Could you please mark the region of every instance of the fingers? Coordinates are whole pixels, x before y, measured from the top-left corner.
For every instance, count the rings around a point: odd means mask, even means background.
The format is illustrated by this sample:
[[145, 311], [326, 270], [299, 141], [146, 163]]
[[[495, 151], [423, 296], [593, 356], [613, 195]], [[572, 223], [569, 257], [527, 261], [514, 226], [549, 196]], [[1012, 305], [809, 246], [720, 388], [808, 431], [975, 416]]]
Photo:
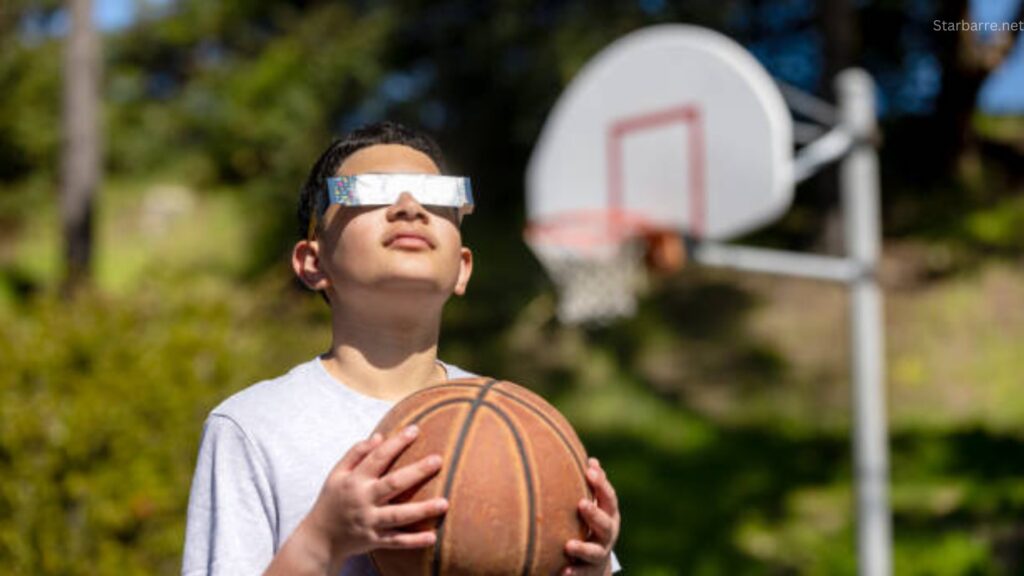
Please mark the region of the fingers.
[[419, 434], [419, 427], [412, 425], [406, 428], [401, 432], [388, 439], [372, 450], [354, 469], [374, 477], [379, 477], [393, 461]]
[[598, 506], [613, 517], [618, 515], [618, 501], [616, 492], [608, 480], [606, 475], [596, 458], [590, 458], [586, 475], [589, 483], [594, 493]]
[[441, 469], [442, 459], [436, 455], [431, 455], [416, 462], [403, 467], [386, 475], [376, 482], [373, 489], [375, 502], [382, 504], [415, 486], [437, 473]]
[[436, 534], [432, 531], [427, 531], [411, 533], [398, 531], [393, 531], [381, 535], [378, 539], [375, 548], [407, 549], [428, 547], [433, 545], [436, 540]]
[[579, 565], [566, 567], [561, 576], [581, 576], [599, 571], [603, 574], [607, 572], [611, 549], [617, 539], [620, 519], [616, 493], [596, 458], [591, 458], [588, 462], [586, 477], [595, 497], [594, 501], [583, 499], [579, 504], [580, 515], [590, 529], [591, 535], [589, 541], [571, 540], [565, 544], [565, 553]]
[[401, 527], [411, 525], [421, 521], [436, 517], [447, 511], [448, 506], [447, 499], [437, 498], [428, 501], [387, 506], [379, 508], [377, 512], [377, 528], [378, 536], [375, 548], [419, 548], [433, 545], [436, 540], [436, 533], [432, 530], [411, 533], [400, 530]]
[[586, 500], [582, 500], [579, 505], [580, 513], [584, 520], [591, 529], [593, 541], [606, 546], [610, 545], [614, 541], [616, 527], [614, 518], [592, 501]]
[[346, 471], [350, 471], [356, 467], [383, 439], [379, 433], [375, 433], [371, 438], [362, 441], [354, 445], [342, 458], [338, 463], [337, 467]]
[[607, 548], [599, 544], [592, 542], [585, 542], [578, 540], [570, 540], [565, 547], [566, 554], [584, 564], [591, 565], [600, 565], [607, 561], [609, 557], [609, 552]]
[[381, 530], [405, 526], [439, 516], [448, 510], [448, 501], [443, 498], [436, 498], [420, 502], [416, 502], [385, 506], [377, 509], [375, 527]]

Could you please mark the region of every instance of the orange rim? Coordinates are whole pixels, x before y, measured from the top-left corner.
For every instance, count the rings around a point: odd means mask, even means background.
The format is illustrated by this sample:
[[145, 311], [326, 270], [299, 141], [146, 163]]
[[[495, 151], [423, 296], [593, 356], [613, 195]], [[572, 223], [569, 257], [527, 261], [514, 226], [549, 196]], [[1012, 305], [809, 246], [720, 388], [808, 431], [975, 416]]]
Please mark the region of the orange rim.
[[659, 226], [647, 217], [621, 210], [593, 210], [567, 213], [553, 218], [529, 223], [524, 233], [524, 239], [531, 245], [545, 245], [579, 249], [598, 248], [621, 243], [626, 240], [647, 235], [658, 231], [665, 230], [665, 226]]

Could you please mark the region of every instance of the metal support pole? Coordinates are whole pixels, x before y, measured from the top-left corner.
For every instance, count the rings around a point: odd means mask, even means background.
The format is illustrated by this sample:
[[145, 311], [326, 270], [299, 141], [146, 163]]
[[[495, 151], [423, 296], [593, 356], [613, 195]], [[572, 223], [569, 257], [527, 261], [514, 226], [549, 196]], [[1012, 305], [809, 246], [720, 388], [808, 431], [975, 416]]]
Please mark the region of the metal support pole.
[[822, 166], [840, 158], [840, 181], [847, 256], [842, 258], [729, 245], [706, 241], [690, 241], [687, 249], [694, 260], [705, 265], [844, 283], [848, 286], [850, 297], [851, 392], [853, 411], [854, 480], [856, 493], [858, 572], [860, 576], [890, 576], [892, 572], [892, 533], [888, 491], [889, 484], [886, 404], [883, 303], [877, 280], [881, 244], [878, 158], [873, 145], [876, 122], [874, 83], [864, 70], [852, 69], [839, 74], [836, 82], [839, 104], [837, 125], [798, 153], [794, 165], [794, 181], [799, 182], [814, 174]]
[[719, 267], [742, 271], [771, 274], [825, 281], [839, 282], [848, 285], [855, 281], [859, 276], [873, 272], [861, 268], [853, 261], [847, 258], [797, 253], [787, 251], [730, 245], [706, 241], [688, 242], [687, 250], [689, 257], [703, 265]]
[[794, 159], [794, 182], [798, 184], [812, 176], [824, 166], [833, 162], [847, 154], [852, 148], [855, 142], [848, 129], [844, 125], [839, 125], [831, 130], [821, 137], [800, 150]]
[[[891, 549], [891, 519], [888, 497], [888, 460], [883, 315], [882, 296], [874, 273], [859, 276], [850, 284], [852, 375], [851, 389], [854, 417], [853, 445], [856, 483], [858, 570], [859, 576], [889, 576], [892, 572]], [[864, 70], [852, 69], [841, 72], [836, 81], [840, 120], [858, 143], [840, 164], [840, 182], [848, 257], [866, 270], [874, 271], [878, 268], [880, 250], [879, 175], [877, 154], [870, 142], [876, 127], [874, 83]]]

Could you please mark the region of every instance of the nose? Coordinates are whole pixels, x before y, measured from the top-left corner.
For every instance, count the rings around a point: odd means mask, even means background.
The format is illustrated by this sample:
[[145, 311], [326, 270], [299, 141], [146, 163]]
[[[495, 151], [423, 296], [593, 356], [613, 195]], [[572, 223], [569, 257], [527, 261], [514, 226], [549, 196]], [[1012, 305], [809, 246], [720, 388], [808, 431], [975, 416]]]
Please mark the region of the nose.
[[402, 192], [393, 204], [388, 207], [387, 212], [387, 218], [389, 221], [402, 220], [413, 220], [420, 219], [424, 222], [428, 221], [429, 215], [426, 209], [408, 192]]

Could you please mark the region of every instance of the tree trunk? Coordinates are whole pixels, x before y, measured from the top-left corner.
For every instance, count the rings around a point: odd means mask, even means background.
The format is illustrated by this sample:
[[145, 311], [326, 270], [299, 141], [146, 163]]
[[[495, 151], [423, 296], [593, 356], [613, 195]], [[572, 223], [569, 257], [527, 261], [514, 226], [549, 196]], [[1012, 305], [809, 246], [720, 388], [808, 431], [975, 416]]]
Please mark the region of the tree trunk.
[[[859, 46], [858, 42], [859, 34], [857, 13], [849, 0], [826, 0], [819, 4], [819, 19], [823, 40], [823, 67], [819, 90], [829, 102], [836, 102], [834, 86], [835, 79], [839, 72], [854, 65], [858, 61]], [[844, 249], [844, 235], [839, 205], [838, 182], [838, 169], [836, 165], [830, 165], [823, 168], [815, 180], [817, 203], [823, 221], [815, 243], [820, 251], [831, 254], [842, 254]]]
[[[936, 103], [933, 125], [937, 132], [932, 138], [933, 145], [937, 148], [936, 166], [938, 175], [946, 176], [957, 171], [965, 155], [975, 151], [971, 122], [978, 94], [986, 78], [1000, 66], [1014, 47], [1019, 30], [995, 33], [993, 38], [986, 42], [982, 41], [977, 33], [969, 31], [951, 31], [937, 32], [937, 54], [943, 70], [940, 90]], [[971, 21], [968, 0], [949, 0], [940, 4], [937, 17], [944, 22]], [[1014, 22], [1024, 19], [1024, 0], [1019, 5], [1016, 15], [1007, 21]]]
[[63, 139], [60, 203], [66, 271], [62, 292], [68, 297], [89, 281], [93, 239], [93, 199], [100, 179], [99, 88], [101, 71], [100, 66], [100, 41], [92, 20], [92, 0], [69, 0], [68, 7], [71, 17], [71, 29], [65, 45], [62, 133]]

